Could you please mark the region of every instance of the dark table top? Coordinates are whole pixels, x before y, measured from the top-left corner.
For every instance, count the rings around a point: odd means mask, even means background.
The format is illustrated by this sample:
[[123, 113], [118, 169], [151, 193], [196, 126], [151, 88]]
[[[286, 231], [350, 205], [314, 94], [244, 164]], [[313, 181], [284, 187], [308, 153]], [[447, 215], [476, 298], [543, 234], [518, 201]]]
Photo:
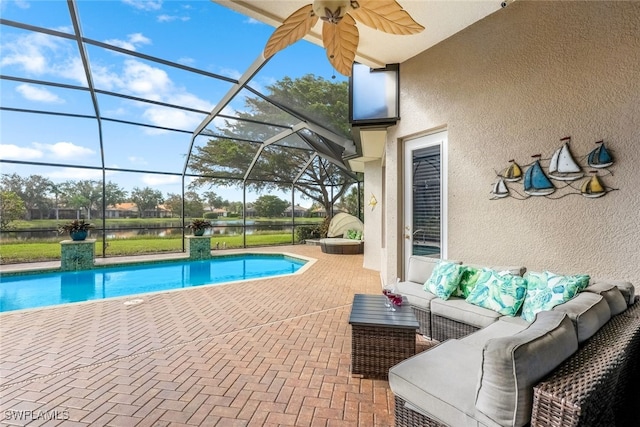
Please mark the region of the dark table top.
[[351, 325], [367, 326], [390, 327], [397, 328], [418, 329], [419, 325], [405, 297], [403, 304], [399, 307], [395, 307], [397, 311], [391, 311], [383, 304], [387, 296], [382, 295], [366, 294], [355, 294], [349, 321]]

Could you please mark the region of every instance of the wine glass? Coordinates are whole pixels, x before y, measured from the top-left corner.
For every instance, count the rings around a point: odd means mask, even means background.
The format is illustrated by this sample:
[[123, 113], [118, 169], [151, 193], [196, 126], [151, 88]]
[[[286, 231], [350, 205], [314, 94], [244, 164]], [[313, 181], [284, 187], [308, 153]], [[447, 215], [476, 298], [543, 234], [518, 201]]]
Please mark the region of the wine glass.
[[390, 295], [394, 294], [393, 293], [393, 287], [389, 285], [383, 285], [382, 290], [383, 295], [385, 296], [384, 303], [386, 308], [390, 309], [392, 305]]

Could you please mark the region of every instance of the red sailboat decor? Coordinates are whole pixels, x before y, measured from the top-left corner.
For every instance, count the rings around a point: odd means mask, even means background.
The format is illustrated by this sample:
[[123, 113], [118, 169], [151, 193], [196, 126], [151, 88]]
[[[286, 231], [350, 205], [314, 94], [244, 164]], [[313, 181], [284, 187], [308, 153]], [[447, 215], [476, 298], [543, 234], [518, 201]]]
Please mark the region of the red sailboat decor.
[[306, 5], [291, 14], [274, 32], [269, 39], [264, 50], [265, 59], [269, 58], [279, 51], [301, 39], [310, 32], [320, 18], [323, 22], [322, 35], [323, 44], [330, 62], [337, 71], [346, 76], [350, 76], [359, 41], [359, 34], [356, 21], [375, 29], [391, 34], [400, 35], [407, 35], [416, 34], [424, 30], [423, 26], [418, 23], [394, 0], [314, 0], [313, 4]]

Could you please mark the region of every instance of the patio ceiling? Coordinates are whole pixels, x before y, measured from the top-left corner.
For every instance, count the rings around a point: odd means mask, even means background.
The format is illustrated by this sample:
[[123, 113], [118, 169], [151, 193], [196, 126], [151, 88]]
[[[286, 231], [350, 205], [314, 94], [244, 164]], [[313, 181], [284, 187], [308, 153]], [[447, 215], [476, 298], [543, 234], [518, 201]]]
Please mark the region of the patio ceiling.
[[[400, 4], [416, 21], [424, 26], [425, 30], [418, 34], [409, 36], [390, 35], [370, 28], [361, 24], [357, 24], [360, 35], [356, 61], [374, 68], [382, 67], [387, 64], [402, 63], [501, 8], [501, 2], [497, 0], [462, 0], [458, 1], [400, 0]], [[312, 3], [312, 0], [295, 0], [275, 1], [253, 0], [211, 0], [220, 4], [275, 27], [279, 26], [290, 14], [304, 5]], [[320, 20], [305, 39], [322, 47], [322, 24]]]

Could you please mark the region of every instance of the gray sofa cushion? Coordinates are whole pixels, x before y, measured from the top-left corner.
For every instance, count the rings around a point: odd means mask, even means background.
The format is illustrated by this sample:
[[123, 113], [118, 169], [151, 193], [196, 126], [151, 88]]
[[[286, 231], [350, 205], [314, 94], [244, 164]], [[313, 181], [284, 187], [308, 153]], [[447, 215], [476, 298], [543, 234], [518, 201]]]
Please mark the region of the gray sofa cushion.
[[614, 280], [606, 279], [594, 279], [592, 278], [590, 282], [590, 286], [596, 284], [602, 284], [600, 283], [610, 284], [616, 286], [620, 290], [623, 295], [629, 306], [633, 305], [635, 301], [635, 289], [633, 284], [629, 282], [625, 281]]
[[551, 310], [567, 313], [569, 317], [575, 326], [579, 342], [581, 343], [585, 341], [598, 331], [611, 317], [611, 312], [608, 304], [603, 296], [589, 292], [580, 292], [576, 297], [562, 304], [556, 306]]
[[605, 282], [598, 282], [589, 285], [584, 291], [591, 292], [602, 295], [608, 304], [611, 312], [611, 316], [614, 316], [622, 312], [627, 309], [627, 302], [618, 287], [611, 283]]
[[431, 313], [480, 328], [485, 327], [495, 322], [501, 315], [495, 311], [477, 306], [469, 303], [464, 299], [452, 296], [449, 300], [443, 300], [438, 298], [431, 300]]
[[[414, 282], [423, 285], [430, 277], [434, 268], [441, 260], [438, 258], [432, 258], [430, 257], [413, 255], [409, 259], [406, 281]], [[460, 264], [458, 261], [448, 261]]]
[[423, 286], [424, 285], [409, 281], [404, 282], [400, 282], [396, 285], [397, 289], [397, 292], [407, 297], [408, 302], [412, 305], [420, 307], [429, 311], [430, 307], [431, 301], [437, 297], [433, 294], [431, 292], [425, 291]]
[[473, 416], [476, 411], [474, 405], [476, 384], [481, 365], [481, 350], [465, 344], [458, 340], [449, 340], [434, 348], [416, 355], [392, 367], [389, 372], [389, 385], [393, 393], [399, 396], [414, 407], [419, 408], [421, 413], [450, 426], [477, 425], [473, 423]]
[[533, 398], [533, 386], [577, 350], [578, 344], [575, 329], [567, 315], [559, 312], [544, 311], [537, 314], [536, 318], [528, 328], [512, 336], [491, 339], [487, 341], [482, 354], [482, 367], [475, 405], [478, 411], [502, 426], [524, 426], [530, 421]]
[[[530, 326], [530, 323], [520, 318], [514, 318], [507, 316], [503, 316], [499, 320], [488, 326], [462, 338], [461, 341], [472, 346], [482, 349], [489, 339], [505, 337], [515, 335]], [[512, 321], [502, 319], [512, 319]]]

